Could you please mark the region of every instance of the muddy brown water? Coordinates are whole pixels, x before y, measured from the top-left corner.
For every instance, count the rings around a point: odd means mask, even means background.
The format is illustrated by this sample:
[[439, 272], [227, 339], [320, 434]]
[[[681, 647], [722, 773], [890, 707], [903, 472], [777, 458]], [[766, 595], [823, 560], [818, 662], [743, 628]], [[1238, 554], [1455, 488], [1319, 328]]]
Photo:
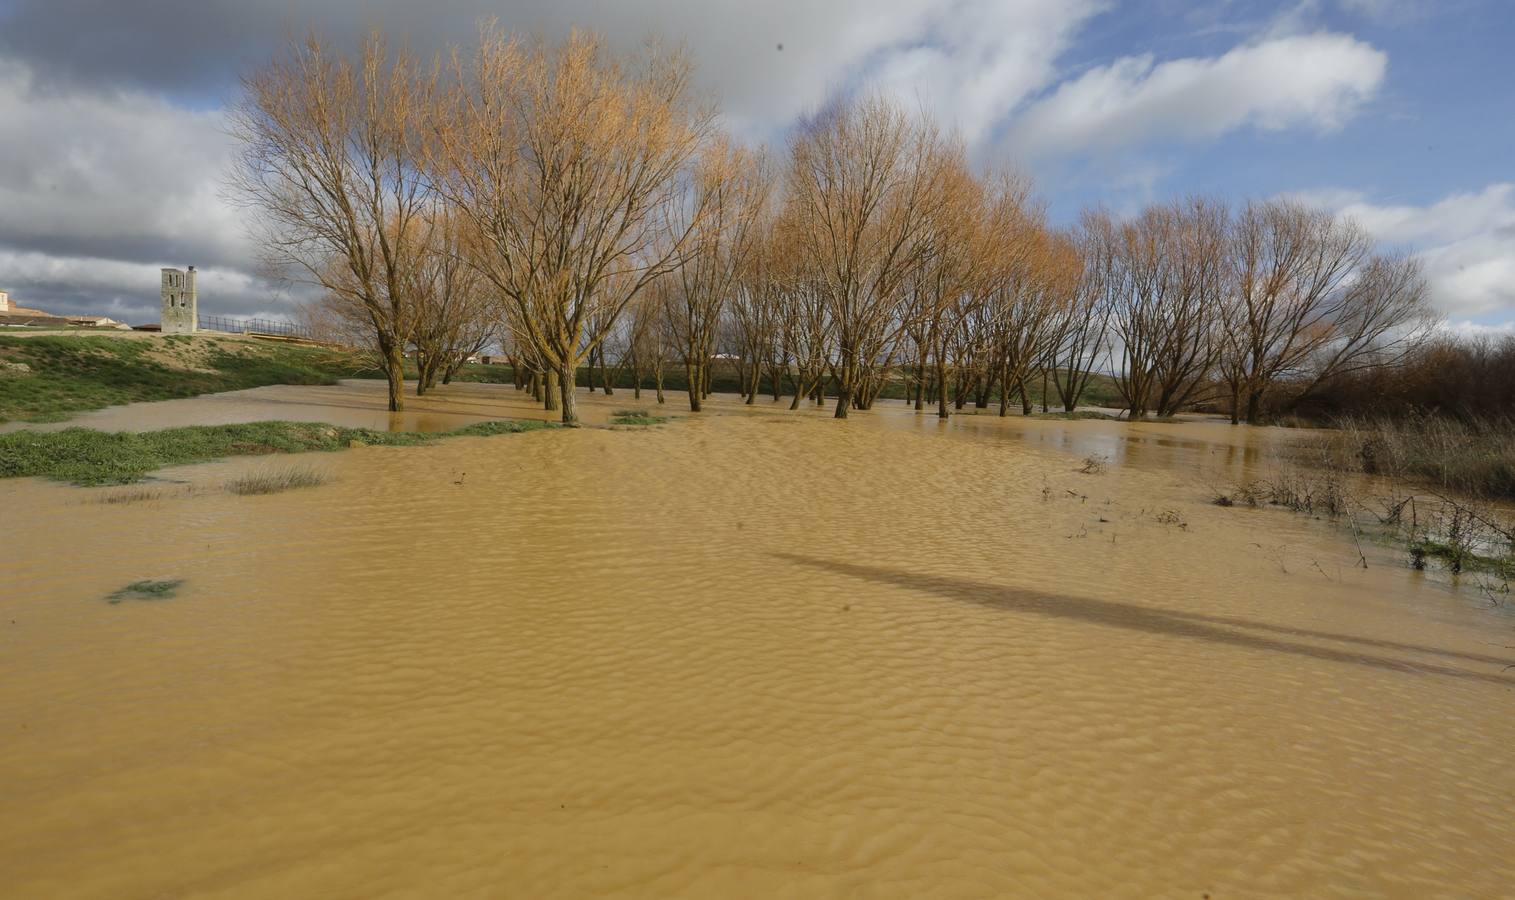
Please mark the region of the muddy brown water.
[[[166, 471], [162, 499], [110, 506], [93, 501], [112, 492], [20, 479], [0, 483], [5, 537], [0, 563], [0, 864], [9, 897], [770, 896], [1504, 896], [1515, 881], [1515, 715], [1515, 620], [1372, 546], [1363, 571], [1354, 546], [1331, 526], [1281, 512], [1207, 506], [1205, 481], [1247, 471], [1283, 433], [1200, 423], [1138, 426], [961, 416], [944, 425], [897, 408], [841, 421], [725, 401], [656, 429], [557, 431], [300, 457], [331, 479], [322, 487], [256, 498], [219, 490], [229, 478], [291, 461], [246, 458]], [[509, 387], [448, 386], [433, 415], [535, 415]], [[105, 603], [125, 583], [159, 576], [185, 579], [173, 599]], [[345, 386], [300, 395], [341, 425], [370, 389]], [[631, 401], [580, 398], [591, 422]], [[1076, 471], [1093, 452], [1111, 459], [1103, 475]]]

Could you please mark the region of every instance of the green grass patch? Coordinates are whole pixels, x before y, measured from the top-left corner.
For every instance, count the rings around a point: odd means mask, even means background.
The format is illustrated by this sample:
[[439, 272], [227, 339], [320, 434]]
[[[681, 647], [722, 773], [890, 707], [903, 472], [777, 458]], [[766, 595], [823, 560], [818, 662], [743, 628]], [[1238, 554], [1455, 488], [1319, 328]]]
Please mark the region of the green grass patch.
[[231, 425], [186, 427], [147, 432], [105, 432], [75, 427], [55, 432], [20, 431], [0, 434], [0, 477], [40, 476], [84, 486], [131, 483], [160, 468], [236, 456], [342, 450], [354, 445], [409, 446], [429, 443], [447, 436], [487, 436], [556, 427], [554, 423], [531, 421], [484, 422], [444, 433], [387, 432], [339, 427], [320, 423], [275, 421]]
[[21, 337], [0, 335], [0, 361], [14, 365], [0, 368], [0, 420], [59, 421], [76, 412], [134, 402], [173, 399], [274, 384], [332, 384], [341, 378], [362, 376], [371, 365], [362, 355], [318, 347], [249, 341], [208, 336], [171, 335], [148, 339], [98, 336], [55, 336]]
[[176, 595], [178, 589], [183, 583], [183, 579], [162, 579], [160, 580], [143, 580], [132, 583], [106, 597], [107, 603], [118, 604], [127, 600], [155, 600], [168, 599]]
[[1455, 573], [1483, 573], [1493, 575], [1506, 581], [1515, 580], [1515, 556], [1476, 552], [1469, 548], [1431, 539], [1422, 539], [1411, 542], [1408, 548], [1412, 567], [1423, 570], [1427, 559], [1437, 560], [1447, 569]]
[[643, 410], [628, 409], [613, 410], [611, 421], [613, 425], [647, 426], [664, 424], [669, 421], [668, 417], [652, 415]]

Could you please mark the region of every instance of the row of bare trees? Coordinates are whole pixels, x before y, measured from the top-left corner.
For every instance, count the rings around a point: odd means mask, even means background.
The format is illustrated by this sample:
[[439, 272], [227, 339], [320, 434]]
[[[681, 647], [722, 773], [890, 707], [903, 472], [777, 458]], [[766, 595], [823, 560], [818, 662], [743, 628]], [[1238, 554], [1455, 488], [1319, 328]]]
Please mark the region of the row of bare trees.
[[1221, 393], [1236, 417], [1256, 421], [1268, 395], [1285, 382], [1300, 394], [1366, 366], [1391, 364], [1414, 345], [1429, 321], [1424, 279], [1413, 260], [1380, 254], [1355, 224], [1296, 203], [1270, 200], [1234, 210], [1204, 197], [1154, 205], [1129, 219], [1091, 210], [1074, 229], [1054, 229], [1024, 180], [1004, 172], [975, 173], [961, 145], [921, 115], [877, 96], [835, 103], [796, 127], [783, 160], [741, 147], [717, 128], [715, 108], [696, 97], [686, 56], [655, 46], [621, 57], [581, 32], [554, 46], [489, 28], [470, 51], [425, 66], [374, 37], [352, 58], [310, 39], [249, 77], [235, 122], [245, 145], [234, 186], [255, 213], [271, 262], [324, 288], [323, 311], [384, 360], [394, 410], [402, 404], [405, 354], [415, 357], [422, 392], [485, 347], [499, 347], [517, 365], [519, 383], [573, 424], [580, 371], [608, 392], [627, 375], [638, 394], [649, 378], [663, 401], [665, 371], [680, 368], [695, 412], [713, 387], [713, 361], [728, 362], [746, 399], [792, 394], [791, 407], [835, 397], [835, 416], [870, 407], [891, 386], [944, 418], [967, 403], [1031, 412], [1034, 382], [1072, 412], [1096, 379], [1111, 378], [1130, 416], [1168, 415]]

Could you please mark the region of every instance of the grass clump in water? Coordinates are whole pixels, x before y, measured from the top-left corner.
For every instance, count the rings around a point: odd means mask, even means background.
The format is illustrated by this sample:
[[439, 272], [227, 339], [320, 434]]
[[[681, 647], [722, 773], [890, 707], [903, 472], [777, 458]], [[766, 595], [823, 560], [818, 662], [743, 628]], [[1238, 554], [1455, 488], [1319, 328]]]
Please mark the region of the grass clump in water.
[[1093, 410], [1077, 410], [1072, 412], [1062, 411], [1033, 412], [1030, 417], [1039, 419], [1075, 421], [1080, 420], [1100, 420], [1113, 421], [1118, 420], [1119, 416]]
[[144, 502], [151, 502], [163, 499], [167, 493], [160, 487], [130, 487], [124, 489], [112, 491], [100, 495], [94, 498], [93, 502], [104, 505], [129, 505]]
[[84, 486], [133, 483], [157, 469], [235, 456], [344, 450], [352, 446], [411, 446], [428, 443], [452, 435], [486, 436], [555, 427], [552, 422], [486, 422], [445, 433], [386, 432], [333, 426], [321, 423], [274, 421], [231, 425], [183, 427], [150, 432], [105, 432], [77, 427], [55, 432], [22, 431], [0, 434], [0, 478], [40, 476]]
[[233, 480], [226, 485], [229, 491], [238, 495], [264, 495], [302, 488], [315, 487], [325, 483], [326, 479], [321, 473], [307, 467], [291, 467], [282, 470], [249, 474]]
[[112, 604], [118, 604], [126, 600], [153, 600], [168, 599], [174, 596], [183, 583], [183, 579], [154, 579], [134, 582], [107, 596], [106, 601]]
[[622, 409], [613, 411], [611, 421], [615, 425], [642, 426], [661, 425], [669, 421], [668, 417], [652, 415], [643, 410], [631, 409]]
[[486, 437], [507, 434], [514, 434], [546, 428], [558, 427], [558, 423], [529, 420], [495, 420], [468, 425], [446, 433], [447, 436], [469, 436]]
[[1083, 465], [1077, 470], [1081, 473], [1086, 474], [1103, 474], [1107, 468], [1107, 462], [1106, 458], [1098, 454], [1093, 454], [1083, 459]]

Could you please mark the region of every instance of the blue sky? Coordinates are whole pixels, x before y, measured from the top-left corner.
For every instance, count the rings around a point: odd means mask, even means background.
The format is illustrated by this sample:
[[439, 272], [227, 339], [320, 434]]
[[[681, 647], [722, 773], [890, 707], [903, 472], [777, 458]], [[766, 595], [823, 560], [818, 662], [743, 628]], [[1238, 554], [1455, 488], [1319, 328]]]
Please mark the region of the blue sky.
[[[1515, 66], [1509, 59], [1515, 44], [1515, 5], [1504, 0], [1468, 0], [1440, 4], [1403, 2], [1354, 7], [1337, 4], [1307, 5], [1311, 12], [1280, 13], [1278, 3], [1222, 3], [1202, 17], [1177, 3], [1153, 3], [1170, 10], [1155, 15], [1148, 6], [1117, 8], [1096, 18], [1066, 62], [1070, 71], [1134, 52], [1152, 52], [1163, 58], [1221, 56], [1242, 40], [1266, 33], [1281, 15], [1300, 15], [1302, 26], [1350, 35], [1388, 55], [1386, 78], [1359, 112], [1335, 131], [1243, 129], [1207, 143], [1154, 141], [1140, 155], [1172, 168], [1161, 186], [1166, 192], [1189, 190], [1257, 196], [1292, 190], [1348, 187], [1370, 193], [1379, 202], [1429, 204], [1453, 192], [1477, 191], [1491, 183], [1515, 179]], [[1094, 199], [1095, 191], [1073, 200]]]
[[223, 107], [235, 97], [237, 71], [266, 58], [284, 37], [311, 29], [347, 42], [377, 24], [423, 53], [466, 39], [485, 15], [516, 29], [559, 35], [578, 24], [628, 44], [650, 33], [686, 42], [699, 60], [701, 84], [721, 99], [729, 128], [750, 141], [781, 145], [792, 123], [836, 94], [876, 89], [920, 105], [964, 136], [976, 161], [1029, 171], [1058, 222], [1072, 222], [1084, 205], [1103, 204], [1119, 213], [1190, 192], [1233, 200], [1291, 194], [1354, 216], [1387, 247], [1419, 253], [1450, 328], [1515, 328], [1515, 104], [1509, 48], [1515, 47], [1515, 2], [1506, 0], [1329, 0], [1186, 2], [1179, 0], [778, 0], [760, 5], [740, 0], [458, 0], [438, 5], [396, 0], [0, 0], [0, 286], [30, 306], [154, 319], [158, 265], [200, 264], [204, 304], [217, 314], [282, 316], [301, 291], [264, 279], [237, 212], [220, 195], [221, 176], [233, 147], [224, 132]]
[[[1307, 21], [1322, 29], [1355, 37], [1389, 56], [1386, 76], [1372, 98], [1337, 131], [1244, 129], [1208, 143], [1153, 142], [1142, 155], [1173, 167], [1163, 188], [1259, 195], [1305, 188], [1356, 187], [1385, 202], [1427, 204], [1455, 191], [1472, 191], [1515, 176], [1515, 66], [1509, 59], [1515, 44], [1515, 4], [1502, 0], [1437, 5], [1399, 3], [1373, 15], [1324, 4]], [[1244, 38], [1266, 32], [1278, 14], [1278, 4], [1225, 3], [1226, 19], [1209, 26], [1189, 11], [1154, 15], [1148, 9], [1118, 8], [1095, 19], [1066, 61], [1069, 72], [1136, 52], [1151, 52], [1164, 59], [1221, 56]], [[1152, 4], [1182, 9], [1181, 4]]]

